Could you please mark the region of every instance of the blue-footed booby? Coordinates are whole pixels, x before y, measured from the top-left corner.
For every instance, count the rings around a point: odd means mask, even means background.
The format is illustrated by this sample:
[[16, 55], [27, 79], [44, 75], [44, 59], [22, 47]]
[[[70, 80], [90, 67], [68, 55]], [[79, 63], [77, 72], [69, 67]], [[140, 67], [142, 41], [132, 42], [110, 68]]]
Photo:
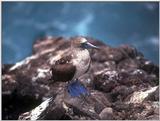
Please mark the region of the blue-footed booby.
[[56, 61], [54, 65], [53, 64], [51, 71], [52, 69], [52, 78], [54, 81], [58, 81], [69, 82], [68, 91], [69, 91], [71, 95], [75, 96], [86, 91], [85, 87], [84, 87], [78, 82], [78, 78], [88, 71], [89, 68], [91, 63], [91, 58], [88, 49], [91, 48], [99, 48], [95, 46], [87, 41], [87, 39], [83, 37], [78, 37], [75, 39], [71, 40], [71, 46], [68, 52], [64, 53], [59, 60]]

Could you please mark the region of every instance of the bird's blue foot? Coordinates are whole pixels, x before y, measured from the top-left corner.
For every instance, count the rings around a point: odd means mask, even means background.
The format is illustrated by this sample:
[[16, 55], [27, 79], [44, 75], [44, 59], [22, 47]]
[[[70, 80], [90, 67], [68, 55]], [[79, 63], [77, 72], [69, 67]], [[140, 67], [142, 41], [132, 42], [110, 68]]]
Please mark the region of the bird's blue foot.
[[76, 81], [69, 83], [67, 87], [68, 91], [69, 94], [74, 97], [77, 97], [81, 95], [89, 95], [89, 93], [85, 86], [81, 84], [77, 79]]

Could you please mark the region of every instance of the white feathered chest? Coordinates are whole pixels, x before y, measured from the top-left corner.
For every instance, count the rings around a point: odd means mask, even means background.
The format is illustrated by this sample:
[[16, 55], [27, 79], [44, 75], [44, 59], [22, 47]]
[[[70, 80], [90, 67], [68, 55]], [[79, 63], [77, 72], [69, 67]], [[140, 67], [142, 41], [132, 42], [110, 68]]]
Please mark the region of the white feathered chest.
[[75, 74], [73, 79], [75, 79], [81, 76], [88, 70], [90, 63], [91, 59], [89, 53], [90, 52], [86, 49], [82, 50], [79, 50], [75, 52], [75, 55], [73, 55], [74, 57], [73, 61], [73, 65], [76, 66], [76, 74]]

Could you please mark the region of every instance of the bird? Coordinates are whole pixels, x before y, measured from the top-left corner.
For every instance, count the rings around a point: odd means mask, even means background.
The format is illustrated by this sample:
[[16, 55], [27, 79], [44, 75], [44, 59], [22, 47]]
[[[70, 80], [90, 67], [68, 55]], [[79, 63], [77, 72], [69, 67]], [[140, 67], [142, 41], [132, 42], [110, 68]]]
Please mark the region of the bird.
[[91, 63], [91, 59], [89, 51], [89, 49], [93, 48], [98, 49], [99, 49], [98, 47], [88, 42], [88, 40], [84, 37], [78, 37], [72, 40], [71, 41], [71, 45], [67, 52], [61, 55], [60, 59], [58, 60], [53, 64], [51, 69], [52, 73], [52, 77], [53, 81], [69, 82], [68, 83], [68, 90], [71, 95], [74, 96], [80, 95], [81, 93], [84, 94], [88, 91], [87, 90], [78, 80], [78, 78], [84, 74], [89, 70]]

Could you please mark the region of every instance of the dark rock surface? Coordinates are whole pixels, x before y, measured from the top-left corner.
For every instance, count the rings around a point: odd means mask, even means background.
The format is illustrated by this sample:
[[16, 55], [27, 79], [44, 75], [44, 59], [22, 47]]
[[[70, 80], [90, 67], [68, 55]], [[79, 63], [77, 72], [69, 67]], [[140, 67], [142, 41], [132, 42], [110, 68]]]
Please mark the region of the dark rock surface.
[[113, 119], [117, 120], [130, 119], [141, 119], [145, 120], [158, 119], [159, 115], [159, 90], [159, 67], [143, 57], [143, 54], [141, 53], [133, 47], [128, 45], [123, 45], [116, 48], [111, 47], [91, 38], [86, 38], [92, 43], [100, 47], [100, 50], [91, 50], [92, 64], [88, 72], [79, 79], [88, 89], [91, 95], [76, 97], [71, 97], [66, 90], [66, 83], [62, 82], [52, 82], [50, 68], [54, 62], [54, 61], [58, 59], [60, 54], [63, 54], [67, 50], [70, 45], [69, 41], [67, 39], [60, 37], [46, 37], [36, 41], [33, 46], [33, 55], [13, 65], [2, 65], [2, 119], [51, 119], [100, 119], [109, 120]]

